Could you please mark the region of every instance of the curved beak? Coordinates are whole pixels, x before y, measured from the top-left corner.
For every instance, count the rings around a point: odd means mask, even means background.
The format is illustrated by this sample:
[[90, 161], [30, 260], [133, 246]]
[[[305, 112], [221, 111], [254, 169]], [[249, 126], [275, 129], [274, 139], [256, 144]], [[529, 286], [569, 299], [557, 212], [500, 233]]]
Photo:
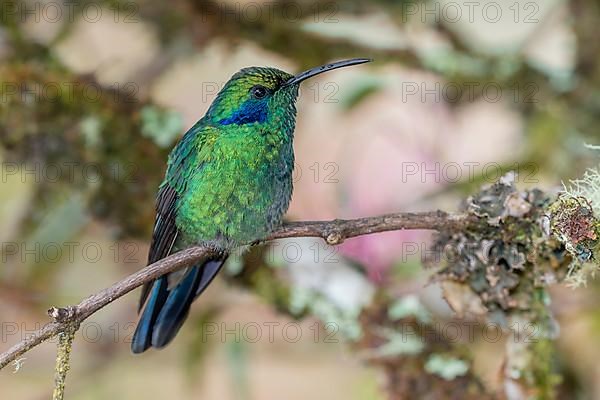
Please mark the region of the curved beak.
[[297, 84], [307, 79], [322, 73], [336, 69], [366, 63], [372, 61], [372, 59], [364, 58], [357, 58], [353, 59], [349, 59], [327, 64], [317, 67], [311, 69], [303, 72], [297, 75], [285, 82], [282, 86], [287, 86]]

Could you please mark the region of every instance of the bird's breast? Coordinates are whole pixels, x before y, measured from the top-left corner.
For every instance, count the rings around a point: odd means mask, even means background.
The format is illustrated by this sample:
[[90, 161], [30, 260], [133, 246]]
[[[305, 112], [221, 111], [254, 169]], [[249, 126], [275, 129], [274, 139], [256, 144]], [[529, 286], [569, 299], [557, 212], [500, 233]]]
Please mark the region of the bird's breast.
[[180, 200], [177, 222], [178, 227], [191, 242], [216, 242], [221, 246], [232, 246], [264, 238], [277, 226], [288, 207], [292, 192], [293, 152], [291, 144], [277, 138], [261, 137], [252, 137], [245, 140], [234, 138], [230, 141], [224, 141], [215, 145], [209, 161], [205, 162], [192, 176], [185, 193]]

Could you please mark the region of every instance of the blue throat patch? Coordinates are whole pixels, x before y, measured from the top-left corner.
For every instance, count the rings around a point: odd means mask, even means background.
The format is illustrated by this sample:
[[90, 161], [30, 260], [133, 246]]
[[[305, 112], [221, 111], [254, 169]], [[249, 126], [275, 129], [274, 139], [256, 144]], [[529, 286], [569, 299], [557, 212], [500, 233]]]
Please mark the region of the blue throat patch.
[[230, 116], [219, 121], [219, 124], [224, 125], [231, 125], [229, 124], [242, 125], [256, 122], [263, 123], [267, 121], [268, 107], [267, 102], [246, 101], [243, 105]]

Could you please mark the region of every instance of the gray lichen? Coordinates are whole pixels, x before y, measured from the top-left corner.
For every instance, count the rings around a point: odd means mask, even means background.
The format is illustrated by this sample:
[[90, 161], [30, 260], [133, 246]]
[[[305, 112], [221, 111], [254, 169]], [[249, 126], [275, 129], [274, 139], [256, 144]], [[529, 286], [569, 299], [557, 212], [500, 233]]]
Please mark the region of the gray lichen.
[[[505, 385], [511, 387], [514, 392], [525, 394], [529, 398], [551, 399], [557, 381], [552, 367], [553, 347], [550, 343], [557, 333], [557, 326], [549, 309], [550, 298], [547, 292], [547, 286], [564, 280], [568, 273], [574, 254], [568, 250], [564, 241], [556, 235], [556, 229], [547, 229], [553, 225], [555, 211], [550, 197], [538, 189], [519, 191], [514, 184], [514, 175], [508, 174], [495, 184], [484, 188], [478, 193], [468, 198], [463, 207], [466, 212], [479, 218], [480, 225], [457, 232], [440, 232], [434, 244], [442, 257], [433, 279], [444, 283], [444, 293], [448, 303], [456, 309], [465, 298], [478, 299], [480, 315], [500, 326], [515, 339], [513, 345], [507, 345], [505, 368]], [[583, 236], [585, 240], [592, 240], [593, 235], [584, 229]], [[575, 214], [570, 213], [564, 217], [573, 223]], [[513, 351], [517, 342], [519, 351]]]
[[469, 364], [461, 359], [449, 357], [446, 357], [436, 354], [430, 356], [425, 364], [425, 369], [427, 372], [435, 374], [447, 380], [452, 380], [459, 376], [464, 376], [469, 369]]
[[468, 198], [464, 207], [467, 213], [477, 216], [481, 222], [478, 227], [457, 232], [440, 232], [435, 241], [436, 248], [439, 252], [441, 263], [433, 279], [440, 281], [451, 281], [465, 285], [480, 298], [483, 306], [491, 313], [500, 312], [505, 314], [517, 311], [527, 312], [537, 300], [537, 289], [544, 288], [547, 284], [561, 281], [566, 273], [570, 258], [563, 245], [543, 229], [547, 208], [550, 203], [550, 198], [540, 190], [520, 191], [515, 188], [513, 175], [507, 175], [498, 182]]

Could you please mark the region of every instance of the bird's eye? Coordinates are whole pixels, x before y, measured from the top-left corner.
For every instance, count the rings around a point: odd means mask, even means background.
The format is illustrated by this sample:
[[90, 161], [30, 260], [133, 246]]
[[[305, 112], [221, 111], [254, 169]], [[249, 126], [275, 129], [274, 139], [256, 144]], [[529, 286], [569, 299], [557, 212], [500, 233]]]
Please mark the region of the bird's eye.
[[262, 86], [258, 85], [254, 86], [250, 89], [250, 91], [251, 95], [255, 98], [257, 99], [261, 99], [265, 97], [268, 93], [268, 89]]

